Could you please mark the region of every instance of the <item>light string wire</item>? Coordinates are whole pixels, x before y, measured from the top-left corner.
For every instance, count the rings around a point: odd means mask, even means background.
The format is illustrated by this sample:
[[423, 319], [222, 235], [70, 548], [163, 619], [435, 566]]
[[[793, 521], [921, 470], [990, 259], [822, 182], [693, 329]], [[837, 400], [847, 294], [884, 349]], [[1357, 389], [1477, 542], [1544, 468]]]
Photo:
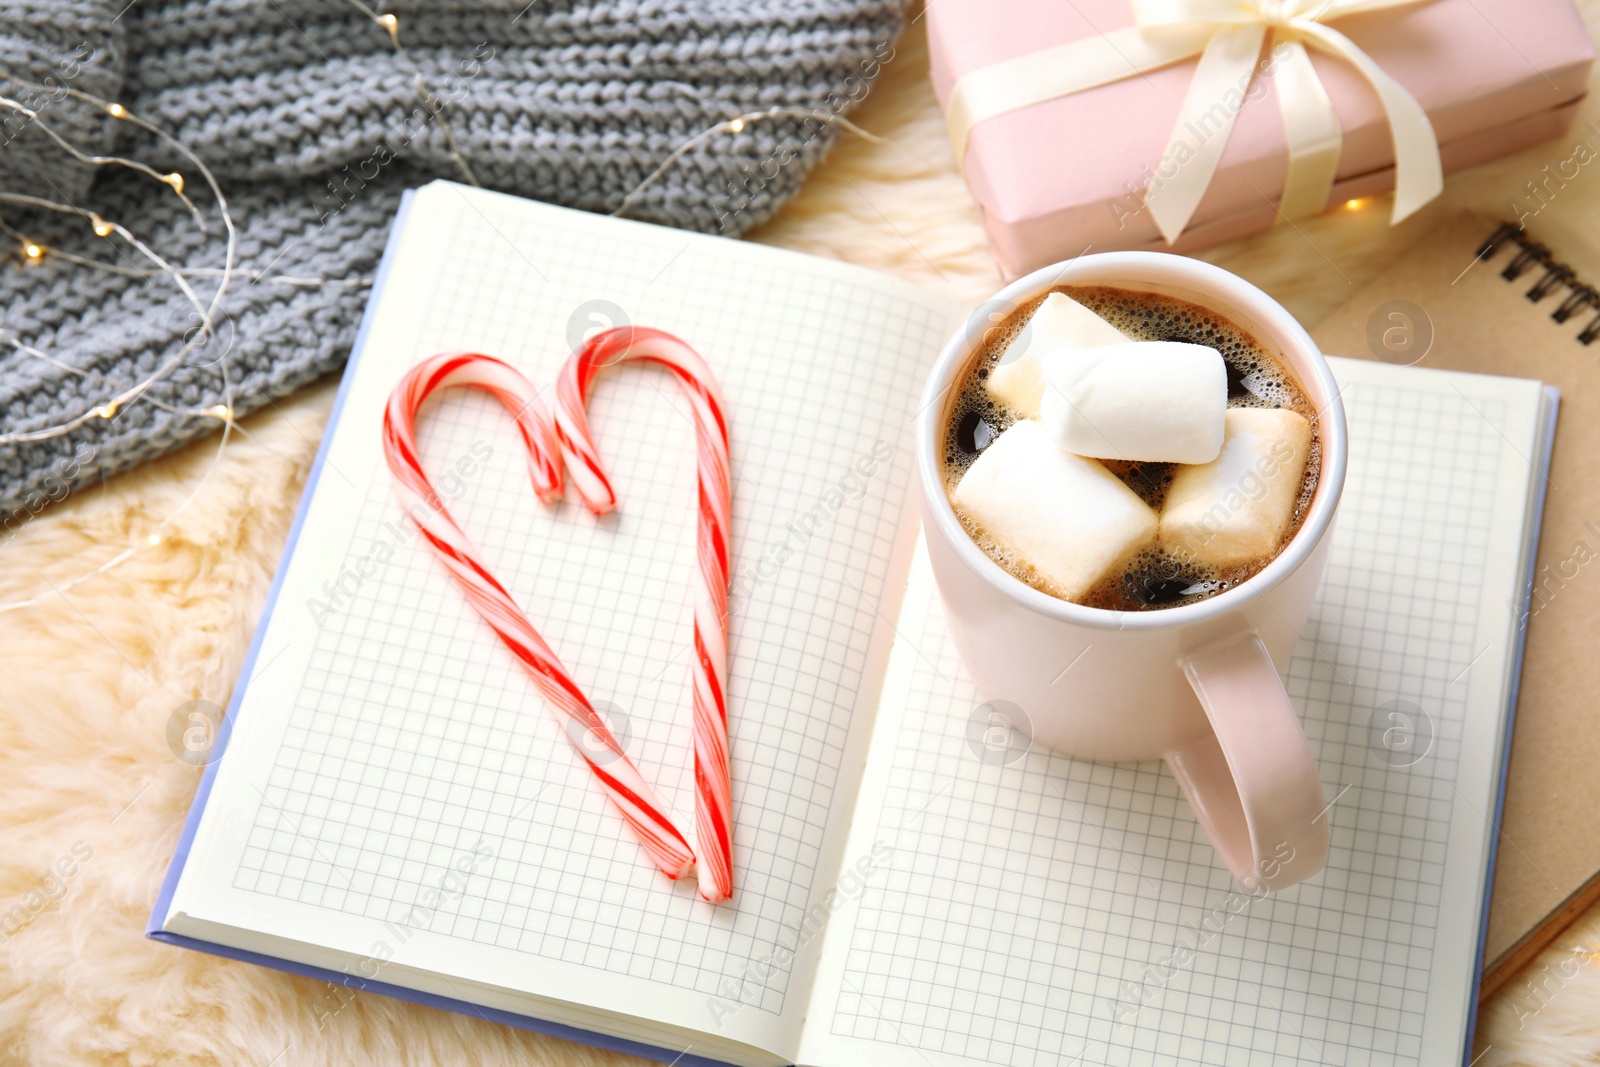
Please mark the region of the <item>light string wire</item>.
[[677, 146], [648, 176], [625, 195], [617, 208], [609, 214], [615, 218], [624, 215], [635, 199], [673, 168], [683, 156], [701, 144], [720, 134], [726, 133], [738, 135], [749, 123], [780, 118], [804, 118], [837, 124], [842, 128], [873, 143], [886, 143], [885, 139], [861, 128], [839, 114], [818, 108], [814, 109], [795, 107], [774, 106], [767, 109], [744, 113], [722, 121], [694, 135]]
[[[116, 120], [130, 122], [170, 146], [200, 174], [216, 201], [226, 236], [223, 267], [216, 272], [217, 290], [205, 303], [183, 275], [121, 223], [109, 221], [90, 209], [24, 194], [0, 191], [0, 201], [86, 219], [97, 236], [110, 239], [114, 234], [155, 267], [147, 276], [170, 276], [202, 324], [176, 355], [161, 364], [152, 374], [60, 424], [36, 430], [0, 434], [0, 447], [61, 437], [95, 418], [110, 419], [126, 406], [143, 398], [167, 411], [219, 419], [222, 426], [216, 452], [204, 475], [184, 499], [144, 535], [89, 571], [50, 585], [49, 592], [0, 604], [0, 613], [32, 606], [94, 578], [132, 557], [142, 547], [160, 545], [164, 529], [205, 491], [234, 427], [232, 386], [225, 360], [218, 360], [223, 402], [203, 410], [179, 411], [146, 396], [147, 391], [179, 366], [215, 332], [215, 317], [236, 269], [237, 235], [225, 196], [210, 169], [190, 150], [166, 132], [120, 105], [68, 87], [66, 94], [99, 108]], [[45, 135], [79, 161], [93, 167], [118, 166], [150, 176], [168, 186], [183, 203], [203, 233], [207, 230], [203, 216], [186, 194], [181, 173], [163, 174], [135, 159], [86, 153], [60, 135], [43, 115], [7, 97], [0, 97], [0, 109], [20, 112]], [[83, 376], [83, 372], [13, 337], [6, 339], [14, 350]], [[0, 226], [21, 240], [24, 260], [39, 261], [48, 251], [1, 221]], [[124, 275], [131, 269], [68, 253], [60, 254], [65, 261]], [[0, 77], [30, 89], [44, 91], [45, 87], [0, 68]]]
[[[241, 269], [237, 263], [237, 230], [219, 181], [202, 159], [171, 134], [120, 104], [68, 86], [46, 86], [21, 77], [0, 65], [0, 79], [42, 93], [61, 93], [96, 107], [114, 119], [139, 127], [175, 151], [200, 177], [214, 199], [226, 238], [222, 268], [178, 268], [169, 263], [124, 225], [78, 205], [0, 189], [0, 202], [81, 218], [102, 238], [118, 237], [151, 266], [127, 266], [40, 245], [0, 217], [0, 232], [18, 240], [23, 269], [30, 269], [48, 256], [85, 268], [140, 279], [168, 277], [194, 311], [198, 324], [179, 351], [151, 374], [59, 424], [31, 430], [0, 433], [0, 448], [61, 437], [97, 419], [110, 419], [140, 400], [171, 414], [216, 419], [222, 431], [209, 466], [191, 492], [148, 532], [89, 571], [57, 582], [46, 581], [48, 589], [30, 597], [0, 603], [0, 614], [34, 606], [113, 569], [144, 548], [162, 544], [164, 530], [200, 496], [210, 481], [234, 432], [251, 437], [237, 422], [225, 353], [217, 361], [223, 402], [201, 409], [176, 408], [160, 401], [149, 391], [216, 335], [216, 317], [233, 279], [301, 287], [371, 286], [372, 279], [303, 278]], [[626, 194], [611, 215], [618, 217], [694, 148], [721, 134], [741, 134], [749, 123], [785, 118], [811, 119], [842, 128], [873, 143], [885, 141], [834, 112], [816, 108], [774, 106], [719, 121], [676, 146], [652, 172]], [[86, 152], [57, 131], [41, 111], [0, 94], [0, 111], [17, 112], [75, 160], [96, 169], [113, 166], [135, 171], [167, 186], [180, 199], [202, 233], [210, 233], [203, 214], [186, 193], [186, 180], [181, 172], [162, 172], [137, 159]], [[397, 15], [378, 12], [360, 0], [346, 0], [388, 35], [396, 56], [412, 68], [413, 83], [423, 104], [439, 123], [453, 161], [469, 184], [479, 185], [444, 114], [445, 102], [433, 92], [401, 42]], [[11, 330], [0, 330], [0, 342], [19, 354], [83, 378], [86, 372], [24, 342]], [[218, 286], [207, 302], [195, 291], [189, 279], [215, 279]]]
[[[118, 235], [157, 268], [143, 271], [51, 249], [51, 254], [77, 265], [133, 277], [169, 276], [195, 310], [199, 323], [179, 351], [144, 379], [60, 424], [35, 430], [0, 433], [0, 447], [47, 440], [67, 434], [96, 418], [108, 419], [185, 363], [191, 352], [215, 336], [215, 317], [237, 270], [237, 233], [224, 195], [213, 173], [198, 156], [167, 132], [118, 104], [66, 86], [65, 94], [99, 108], [114, 119], [128, 122], [150, 133], [180, 154], [202, 177], [215, 199], [228, 240], [222, 269], [177, 270], [119, 223], [106, 221], [97, 213], [71, 204], [0, 190], [0, 201], [85, 218], [99, 237]], [[48, 138], [78, 161], [96, 168], [113, 165], [140, 172], [171, 187], [204, 233], [208, 231], [203, 216], [185, 192], [186, 181], [180, 172], [162, 173], [140, 160], [87, 153], [59, 133], [40, 112], [6, 96], [0, 96], [0, 108], [22, 114]], [[386, 33], [397, 56], [412, 69], [413, 82], [424, 105], [439, 123], [449, 145], [450, 156], [470, 184], [479, 185], [444, 114], [444, 103], [424, 80], [416, 63], [401, 43], [397, 15], [377, 12], [361, 0], [346, 1]], [[184, 414], [215, 417], [230, 425], [233, 420], [232, 396], [225, 361], [218, 361], [223, 380], [224, 403]], [[17, 351], [83, 377], [83, 372], [17, 339], [7, 336], [4, 341]], [[0, 228], [19, 239], [25, 260], [41, 260], [47, 250], [0, 220]], [[339, 280], [292, 278], [280, 275], [269, 280], [306, 288], [329, 284], [371, 284], [366, 279]], [[218, 287], [206, 307], [187, 281], [191, 277], [216, 277]], [[0, 78], [39, 92], [59, 91], [0, 68]], [[250, 280], [264, 280], [259, 273]]]
[[351, 4], [387, 32], [395, 55], [411, 68], [413, 86], [422, 104], [437, 121], [449, 148], [449, 156], [461, 172], [467, 183], [476, 187], [482, 187], [460, 149], [454, 131], [445, 114], [444, 100], [434, 93], [423, 77], [420, 67], [401, 43], [399, 18], [394, 13], [380, 13], [360, 0], [348, 0]]

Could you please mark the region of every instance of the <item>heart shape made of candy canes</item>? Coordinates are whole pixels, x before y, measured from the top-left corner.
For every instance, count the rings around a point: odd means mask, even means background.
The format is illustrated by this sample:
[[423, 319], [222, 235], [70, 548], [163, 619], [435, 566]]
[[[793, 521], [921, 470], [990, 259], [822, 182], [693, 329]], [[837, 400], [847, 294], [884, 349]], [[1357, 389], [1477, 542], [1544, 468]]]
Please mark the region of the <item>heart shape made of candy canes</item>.
[[569, 356], [557, 379], [557, 413], [553, 420], [530, 380], [504, 362], [480, 353], [442, 353], [409, 370], [389, 398], [382, 427], [385, 455], [404, 509], [467, 598], [515, 656], [562, 721], [568, 737], [658, 867], [674, 880], [696, 869], [697, 854], [673, 824], [663, 802], [630, 759], [557, 655], [489, 569], [444, 505], [424, 471], [416, 441], [416, 419], [421, 406], [434, 392], [451, 387], [477, 387], [492, 394], [513, 414], [527, 452], [535, 494], [547, 504], [562, 497], [564, 466], [589, 509], [598, 516], [616, 507], [616, 496], [591, 436], [586, 411], [587, 391], [602, 369], [632, 360], [654, 363], [674, 373], [693, 409], [697, 443], [698, 522], [697, 543], [698, 578], [694, 609], [694, 740], [699, 889], [712, 904], [732, 898], [731, 791], [726, 709], [727, 597], [730, 566], [731, 480], [727, 427], [717, 382], [697, 352], [673, 335], [649, 328], [623, 327], [601, 332]]

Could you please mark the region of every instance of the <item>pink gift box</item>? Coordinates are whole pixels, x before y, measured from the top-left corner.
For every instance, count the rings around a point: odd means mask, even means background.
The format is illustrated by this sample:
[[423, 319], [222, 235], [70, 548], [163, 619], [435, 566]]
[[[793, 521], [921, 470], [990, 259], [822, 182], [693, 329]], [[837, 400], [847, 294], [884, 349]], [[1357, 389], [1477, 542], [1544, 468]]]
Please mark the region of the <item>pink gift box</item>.
[[[1173, 246], [1162, 239], [1139, 194], [1166, 148], [1197, 62], [1192, 60], [989, 118], [973, 127], [964, 164], [1000, 272], [1008, 279], [1088, 250], [1147, 249], [1189, 251], [1266, 228], [1275, 222], [1286, 171], [1286, 139], [1272, 78], [1265, 93], [1243, 104], [1215, 175], [1186, 231]], [[1435, 0], [1330, 21], [1421, 103], [1433, 123], [1446, 173], [1511, 153], [1567, 130], [1584, 96], [1595, 50], [1571, 0]], [[927, 9], [933, 86], [943, 107], [960, 75], [998, 61], [1133, 25], [1129, 0], [932, 0]], [[1343, 143], [1331, 204], [1393, 189], [1394, 155], [1387, 119], [1369, 83], [1347, 62], [1311, 50], [1312, 60], [1342, 123]]]

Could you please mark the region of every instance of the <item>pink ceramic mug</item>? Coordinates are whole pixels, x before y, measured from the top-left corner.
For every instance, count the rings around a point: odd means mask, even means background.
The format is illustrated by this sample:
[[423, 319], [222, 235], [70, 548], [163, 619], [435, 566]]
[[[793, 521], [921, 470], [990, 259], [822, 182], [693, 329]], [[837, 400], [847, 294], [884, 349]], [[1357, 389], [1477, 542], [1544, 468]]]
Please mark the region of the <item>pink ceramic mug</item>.
[[1252, 580], [1198, 603], [1137, 613], [1078, 606], [1035, 590], [993, 563], [968, 537], [948, 502], [940, 469], [945, 430], [958, 383], [983, 341], [983, 329], [966, 329], [941, 352], [923, 398], [916, 443], [925, 537], [953, 638], [984, 699], [1010, 701], [1027, 714], [1034, 742], [1082, 758], [1119, 762], [1164, 758], [1229, 871], [1251, 887], [1284, 888], [1317, 873], [1327, 860], [1328, 832], [1324, 793], [1302, 728], [1279, 676], [1299, 638], [1326, 564], [1331, 525], [1344, 483], [1348, 433], [1337, 386], [1319, 349], [1292, 316], [1258, 288], [1206, 262], [1163, 253], [1119, 252], [1086, 256], [1034, 272], [1006, 287], [984, 308], [1015, 308], [1060, 285], [1101, 285], [1177, 296], [1213, 310], [1251, 333], [1284, 363], [1316, 407], [1322, 460], [1318, 486], [1306, 518], [1289, 545]]

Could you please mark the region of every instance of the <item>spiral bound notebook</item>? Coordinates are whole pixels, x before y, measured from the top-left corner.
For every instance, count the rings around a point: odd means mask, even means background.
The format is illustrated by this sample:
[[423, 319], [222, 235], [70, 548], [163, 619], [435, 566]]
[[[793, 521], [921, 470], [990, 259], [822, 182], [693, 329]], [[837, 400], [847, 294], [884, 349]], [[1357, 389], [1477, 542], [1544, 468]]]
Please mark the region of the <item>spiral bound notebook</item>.
[[1483, 992], [1492, 992], [1600, 896], [1600, 835], [1593, 831], [1594, 812], [1600, 809], [1600, 719], [1593, 713], [1600, 672], [1592, 644], [1600, 625], [1600, 580], [1591, 564], [1600, 556], [1600, 298], [1600, 256], [1579, 234], [1544, 237], [1536, 217], [1526, 230], [1469, 212], [1447, 221], [1317, 326], [1313, 334], [1326, 351], [1456, 370], [1537, 377], [1561, 389], [1563, 413], [1549, 477], [1548, 504], [1527, 619], [1527, 676], [1519, 702], [1501, 834], [1502, 845], [1492, 896]]
[[[1555, 404], [1538, 382], [1335, 361], [1352, 427], [1351, 467], [1326, 583], [1286, 679], [1323, 773], [1332, 846], [1326, 872], [1260, 900], [1233, 882], [1160, 764], [1096, 765], [989, 737], [990, 720], [951, 648], [915, 529], [909, 437], [928, 364], [968, 311], [899, 281], [816, 258], [573, 212], [439, 182], [407, 198], [249, 661], [229, 707], [222, 757], [208, 767], [149, 926], [150, 937], [323, 979], [306, 1011], [333, 1018], [364, 989], [679, 1063], [931, 1066], [1199, 1062], [1456, 1064], [1464, 1061], [1520, 627]], [[623, 318], [676, 332], [696, 344], [725, 385], [735, 472], [730, 681], [736, 880], [733, 902], [712, 907], [646, 863], [517, 664], [400, 520], [378, 446], [382, 405], [405, 368], [445, 347], [494, 351], [548, 384], [574, 333]], [[693, 806], [688, 754], [694, 458], [691, 425], [664, 378], [625, 368], [598, 386], [591, 417], [622, 498], [616, 519], [598, 523], [573, 501], [548, 509], [534, 501], [512, 423], [489, 399], [451, 395], [423, 417], [424, 462], [485, 557], [608, 714], [616, 733], [686, 826]]]

